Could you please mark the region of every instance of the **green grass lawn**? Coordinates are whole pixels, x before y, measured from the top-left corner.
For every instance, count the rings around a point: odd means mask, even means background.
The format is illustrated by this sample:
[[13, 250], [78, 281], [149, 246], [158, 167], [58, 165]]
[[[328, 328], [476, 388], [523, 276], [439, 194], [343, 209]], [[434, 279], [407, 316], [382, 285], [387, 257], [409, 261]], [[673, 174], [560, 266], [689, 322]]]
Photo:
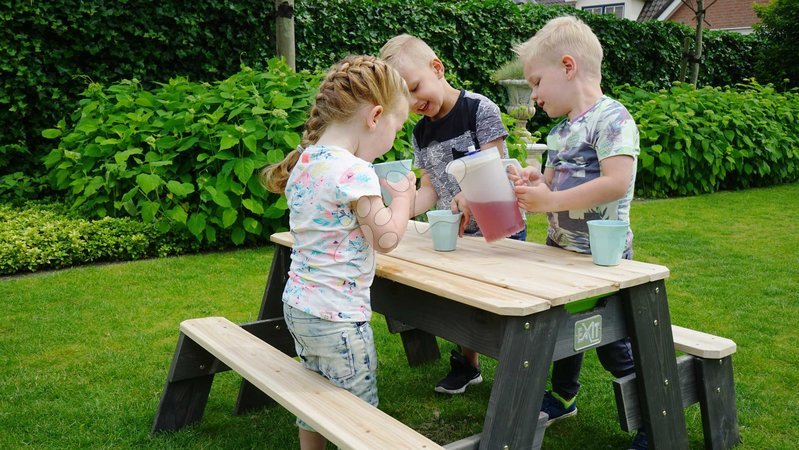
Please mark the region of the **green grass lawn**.
[[[177, 432], [150, 436], [149, 432], [177, 341], [179, 321], [189, 318], [222, 314], [237, 323], [256, 319], [273, 249], [265, 248], [118, 264], [100, 265], [0, 279], [0, 448], [261, 448], [278, 449], [298, 447], [292, 416], [280, 407], [232, 417], [240, 377], [230, 372], [217, 375], [201, 425]], [[636, 259], [668, 266], [672, 275], [666, 282], [673, 323], [734, 339], [739, 348], [733, 359], [743, 449], [795, 449], [799, 440], [799, 353], [796, 326], [799, 315], [799, 183], [785, 186], [678, 199], [634, 202], [632, 213]], [[419, 368], [408, 368], [398, 336], [388, 334], [383, 317], [373, 319], [380, 361], [379, 378], [381, 408], [441, 444], [476, 433], [481, 428], [496, 362], [483, 358], [485, 382], [454, 398], [433, 393], [433, 385], [449, 369], [447, 359]], [[551, 449], [594, 448], [624, 449], [632, 436], [618, 429], [609, 374], [602, 370], [594, 353], [589, 351], [583, 373], [578, 416], [548, 428], [543, 447]], [[686, 410], [691, 448], [702, 448], [702, 432], [698, 406]], [[545, 221], [541, 214], [529, 217], [530, 241], [544, 242]], [[454, 345], [440, 340], [443, 355]]]

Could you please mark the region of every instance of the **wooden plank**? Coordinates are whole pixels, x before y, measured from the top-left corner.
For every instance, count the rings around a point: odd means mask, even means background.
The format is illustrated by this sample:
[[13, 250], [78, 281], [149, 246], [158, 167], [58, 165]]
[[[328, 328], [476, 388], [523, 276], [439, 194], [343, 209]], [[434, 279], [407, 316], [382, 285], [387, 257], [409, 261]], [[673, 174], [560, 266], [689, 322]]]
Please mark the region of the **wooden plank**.
[[[478, 450], [480, 441], [480, 433], [451, 443], [444, 446], [445, 449], [450, 450]], [[533, 443], [532, 450], [537, 450], [541, 448], [548, 418], [547, 414], [539, 411], [539, 416], [537, 424], [537, 431], [535, 439]]]
[[712, 359], [720, 359], [728, 356], [736, 352], [737, 348], [736, 343], [729, 339], [674, 325], [672, 325], [672, 331], [674, 338], [675, 349], [679, 351], [703, 358]]
[[165, 385], [151, 429], [151, 435], [163, 431], [173, 431], [199, 422], [202, 418], [214, 377], [215, 369], [219, 365], [217, 359], [206, 350], [181, 333], [178, 340]]
[[433, 249], [429, 236], [408, 230], [397, 248], [387, 256], [400, 259], [420, 265], [534, 296], [547, 300], [554, 306], [582, 299], [619, 291], [619, 283], [590, 276], [564, 271], [550, 264], [538, 264], [531, 260], [531, 256], [517, 249], [487, 243], [481, 238], [464, 238], [459, 240], [457, 250], [453, 252], [438, 252]]
[[[553, 306], [573, 301], [618, 291], [618, 283], [586, 276], [567, 273], [549, 265], [535, 272], [524, 254], [514, 249], [493, 246], [484, 242], [481, 238], [465, 238], [459, 241], [459, 248], [454, 252], [435, 252], [429, 237], [416, 231], [417, 223], [413, 221], [399, 246], [390, 253], [377, 255], [377, 275], [410, 285], [458, 301], [476, 301], [473, 305], [505, 315], [527, 315], [525, 311], [513, 312], [513, 306], [502, 303], [495, 304], [489, 297], [487, 302], [482, 300], [483, 296], [472, 296], [467, 294], [474, 288], [482, 289], [479, 284], [470, 284], [469, 279], [535, 297], [539, 303], [531, 306], [538, 309], [546, 305], [540, 300], [547, 301]], [[290, 247], [293, 241], [289, 232], [272, 234], [271, 241]], [[449, 284], [446, 288], [438, 287], [442, 280]], [[440, 275], [445, 272], [451, 273], [454, 277]], [[384, 269], [396, 266], [398, 271]], [[402, 259], [406, 264], [395, 262]], [[508, 312], [499, 312], [499, 307]]]
[[[550, 305], [549, 301], [536, 296], [509, 290], [492, 284], [465, 278], [459, 275], [439, 270], [382, 254], [377, 254], [376, 275], [381, 278], [390, 280], [452, 300], [487, 311], [502, 315], [517, 316], [523, 316], [548, 309]], [[289, 232], [272, 234], [271, 240], [280, 245], [289, 247], [294, 243]]]
[[[620, 425], [623, 431], [632, 432], [644, 428], [639, 400], [635, 373], [613, 380], [613, 385]], [[697, 385], [697, 380], [695, 362], [696, 357], [689, 355], [683, 355], [677, 358], [677, 363], [682, 404], [684, 408], [699, 402], [699, 389]]]
[[443, 448], [395, 419], [343, 389], [336, 387], [320, 375], [306, 369], [297, 361], [262, 341], [221, 316], [187, 320], [181, 323], [181, 331], [290, 411], [300, 417], [341, 449], [411, 448], [422, 449]]
[[705, 449], [724, 450], [732, 448], [741, 441], [739, 431], [737, 416], [733, 370], [731, 356], [720, 359], [697, 359], [697, 371], [700, 379], [699, 392], [701, 413], [704, 433]]
[[508, 448], [513, 449], [528, 449], [534, 446], [543, 430], [533, 424], [532, 418], [539, 417], [538, 426], [541, 422], [540, 410], [558, 330], [567, 315], [564, 308], [554, 308], [525, 318], [507, 318], [505, 325], [500, 354], [485, 419], [479, 448], [483, 450]]
[[645, 285], [628, 288], [621, 293], [629, 332], [632, 340], [632, 347], [642, 412], [646, 431], [650, 441], [659, 443], [658, 447], [667, 448], [688, 448], [688, 442], [684, 411], [678, 382], [678, 375], [665, 285], [662, 279]]
[[[386, 279], [376, 278], [372, 288], [372, 306], [374, 311], [396, 320], [411, 324], [416, 328], [472, 349], [490, 357], [497, 358], [499, 354], [504, 316], [462, 303], [448, 300], [437, 295]], [[406, 355], [419, 363], [425, 361], [416, 359], [422, 355]], [[478, 334], [475, 330], [482, 330]]]
[[523, 250], [531, 254], [531, 259], [534, 263], [557, 267], [561, 270], [608, 280], [619, 284], [621, 289], [651, 281], [668, 278], [670, 274], [668, 267], [631, 260], [622, 260], [618, 266], [600, 266], [593, 264], [591, 256], [561, 249], [554, 247], [509, 239], [495, 241], [495, 245]]

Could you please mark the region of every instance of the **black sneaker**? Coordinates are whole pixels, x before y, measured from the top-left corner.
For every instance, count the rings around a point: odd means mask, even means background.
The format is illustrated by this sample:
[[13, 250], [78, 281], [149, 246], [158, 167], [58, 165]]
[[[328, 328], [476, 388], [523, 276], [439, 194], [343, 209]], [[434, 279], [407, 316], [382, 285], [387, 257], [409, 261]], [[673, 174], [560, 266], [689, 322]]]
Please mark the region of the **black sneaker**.
[[459, 394], [463, 393], [468, 385], [475, 385], [482, 382], [481, 369], [473, 367], [459, 352], [452, 350], [450, 360], [451, 369], [446, 377], [439, 381], [435, 388], [435, 392], [450, 394]]
[[646, 433], [642, 430], [639, 430], [632, 442], [630, 448], [632, 450], [646, 450], [648, 447], [648, 441]]

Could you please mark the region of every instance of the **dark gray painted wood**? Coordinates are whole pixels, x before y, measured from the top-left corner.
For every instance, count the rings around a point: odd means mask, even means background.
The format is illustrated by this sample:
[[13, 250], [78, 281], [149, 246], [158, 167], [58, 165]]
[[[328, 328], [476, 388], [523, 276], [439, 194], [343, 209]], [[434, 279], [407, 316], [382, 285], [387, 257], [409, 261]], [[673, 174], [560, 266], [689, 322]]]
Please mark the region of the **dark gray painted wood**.
[[[620, 425], [622, 430], [630, 432], [643, 428], [643, 423], [638, 396], [636, 377], [634, 373], [613, 381], [613, 385]], [[680, 389], [683, 407], [687, 407], [700, 401], [697, 383], [694, 357], [690, 355], [684, 355], [677, 358], [677, 364], [679, 376]]]
[[663, 279], [649, 283], [629, 288], [621, 292], [628, 328], [631, 338], [640, 403], [644, 424], [649, 440], [649, 448], [656, 450], [661, 449], [682, 449], [688, 447], [688, 441], [684, 413], [678, 380], [678, 374], [665, 286]]
[[720, 359], [697, 359], [697, 370], [700, 381], [700, 406], [704, 432], [705, 448], [710, 449], [730, 449], [741, 441], [738, 426], [732, 363], [731, 356]]
[[[282, 297], [284, 288], [287, 281], [291, 262], [291, 248], [276, 244], [271, 267], [266, 284], [260, 310], [258, 316], [258, 320], [275, 319], [283, 320], [283, 306]], [[274, 347], [291, 356], [296, 356], [293, 341], [285, 326], [285, 322], [282, 322], [283, 334], [280, 329], [268, 330], [268, 328], [281, 325], [276, 323], [267, 325], [259, 322], [254, 322], [249, 331]], [[242, 379], [237, 400], [233, 413], [237, 415], [260, 408], [273, 405], [273, 401], [247, 380]], [[286, 336], [291, 342], [286, 341]]]
[[416, 367], [426, 363], [439, 360], [441, 356], [439, 348], [435, 336], [419, 329], [413, 329], [404, 331], [400, 334], [401, 338], [408, 362], [411, 367]]
[[540, 420], [540, 408], [546, 384], [548, 372], [559, 328], [566, 318], [566, 311], [562, 308], [555, 308], [524, 317], [506, 317], [502, 334], [502, 345], [483, 428], [480, 449], [500, 449], [506, 447], [513, 449], [523, 449], [532, 448], [537, 436], [542, 432], [537, 427], [531, 426], [536, 419]]
[[280, 245], [276, 245], [274, 254], [262, 301], [261, 308], [258, 315], [258, 320], [280, 317], [283, 317], [283, 309], [282, 297], [284, 288], [287, 281], [291, 262], [290, 258], [291, 248]]
[[[441, 298], [435, 295], [386, 279], [376, 278], [371, 289], [371, 302], [374, 310], [388, 317], [411, 325], [415, 328], [475, 350], [483, 354], [496, 359], [499, 355], [502, 324], [502, 317], [464, 304]], [[448, 321], [442, 321], [440, 317], [447, 317]]]
[[[444, 445], [443, 447], [448, 450], [477, 450], [479, 447], [480, 439], [480, 435], [478, 434]], [[537, 450], [541, 448], [548, 418], [547, 414], [539, 411], [539, 418], [537, 424], [537, 431], [532, 449]]]
[[[242, 328], [286, 354], [293, 357], [296, 356], [294, 341], [286, 326], [285, 321], [282, 317], [243, 324], [241, 324]], [[243, 379], [242, 380], [236, 403], [233, 410], [233, 415], [238, 415], [261, 408], [274, 406], [275, 402], [247, 380]]]
[[385, 317], [389, 333], [400, 333], [406, 331], [414, 329], [415, 328], [403, 322], [393, 319], [389, 317]]
[[152, 434], [166, 430], [176, 430], [188, 425], [195, 424], [201, 420], [214, 377], [213, 372], [215, 358], [209, 353], [185, 335], [180, 333], [176, 349], [158, 408], [156, 412], [151, 430]]
[[[559, 360], [575, 354], [584, 352], [589, 350], [627, 337], [628, 335], [624, 317], [621, 298], [617, 295], [615, 295], [601, 300], [594, 308], [588, 311], [571, 315], [568, 316], [565, 323], [559, 331], [554, 353], [553, 360]], [[602, 316], [602, 340], [597, 345], [576, 351], [574, 349], [574, 326], [576, 322], [596, 315]]]

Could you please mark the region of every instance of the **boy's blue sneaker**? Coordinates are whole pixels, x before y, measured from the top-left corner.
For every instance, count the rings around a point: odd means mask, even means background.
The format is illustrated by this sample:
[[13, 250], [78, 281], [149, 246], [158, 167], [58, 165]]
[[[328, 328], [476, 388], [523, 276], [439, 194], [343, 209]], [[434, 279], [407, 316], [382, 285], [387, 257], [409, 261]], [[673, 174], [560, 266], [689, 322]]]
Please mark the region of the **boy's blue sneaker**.
[[435, 392], [450, 394], [460, 394], [464, 392], [467, 386], [482, 383], [481, 369], [473, 367], [459, 352], [452, 350], [450, 360], [451, 369], [446, 377], [439, 381], [435, 388]]
[[639, 430], [632, 442], [630, 446], [630, 450], [646, 450], [648, 447], [648, 441], [646, 433], [642, 430]]
[[551, 391], [546, 391], [542, 402], [541, 411], [549, 415], [546, 425], [546, 427], [557, 421], [573, 416], [577, 414], [576, 401], [576, 397], [568, 401], [561, 398], [558, 394]]

